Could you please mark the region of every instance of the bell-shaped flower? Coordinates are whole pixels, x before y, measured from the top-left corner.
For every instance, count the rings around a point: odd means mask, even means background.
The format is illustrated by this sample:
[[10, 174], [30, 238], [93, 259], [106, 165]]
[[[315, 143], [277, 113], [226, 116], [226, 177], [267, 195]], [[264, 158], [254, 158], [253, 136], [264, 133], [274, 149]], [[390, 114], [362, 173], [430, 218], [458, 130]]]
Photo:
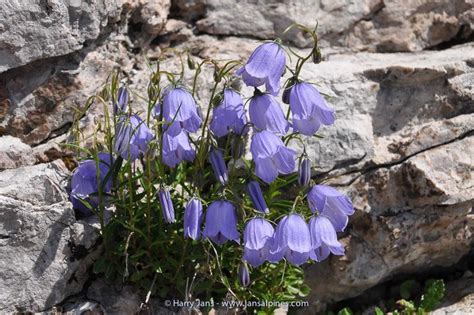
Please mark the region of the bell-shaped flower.
[[221, 150], [217, 149], [212, 149], [209, 155], [209, 160], [216, 178], [222, 185], [226, 185], [228, 181], [228, 172], [226, 164]]
[[169, 89], [165, 94], [162, 101], [162, 104], [157, 104], [154, 109], [153, 112], [154, 117], [159, 117], [162, 105], [163, 111], [163, 116], [164, 120], [170, 123], [173, 122], [178, 122], [180, 126], [189, 132], [196, 132], [199, 128], [202, 122], [201, 118], [198, 114], [197, 105], [191, 94], [183, 88], [178, 87], [178, 88]]
[[162, 143], [162, 154], [163, 162], [170, 167], [174, 167], [178, 164], [184, 160], [190, 161], [194, 160], [196, 154], [194, 149], [191, 145], [188, 135], [186, 131], [180, 127], [179, 123], [174, 122], [170, 127], [169, 126], [163, 134]]
[[115, 114], [126, 113], [128, 109], [129, 95], [128, 90], [124, 87], [120, 87], [118, 93], [117, 100], [114, 105], [114, 112]]
[[166, 223], [171, 223], [175, 222], [175, 213], [170, 193], [168, 189], [160, 189], [158, 193], [160, 203], [162, 211], [163, 217]]
[[300, 162], [298, 173], [298, 182], [300, 186], [304, 187], [308, 186], [311, 179], [311, 160], [306, 157], [303, 157]]
[[210, 125], [211, 131], [218, 137], [226, 136], [230, 131], [238, 135], [244, 134], [246, 130], [245, 126], [247, 122], [242, 99], [239, 93], [226, 87], [223, 94], [223, 100], [213, 111], [213, 116]]
[[268, 94], [262, 94], [253, 96], [250, 101], [249, 110], [250, 120], [257, 128], [267, 130], [278, 135], [285, 135], [289, 128], [289, 124], [280, 106], [274, 97]]
[[[103, 189], [102, 193], [106, 193], [110, 192], [112, 185], [112, 178], [110, 175], [107, 181], [104, 185], [103, 183], [114, 161], [112, 156], [108, 153], [98, 153], [99, 164], [99, 169], [97, 170], [96, 160], [86, 160], [80, 163], [79, 165], [73, 173], [71, 183], [70, 201], [72, 202], [74, 208], [80, 212], [84, 216], [88, 216], [93, 214], [89, 208], [80, 200], [82, 200], [90, 204], [93, 208], [97, 208], [99, 201], [99, 197], [98, 195], [100, 184]], [[97, 172], [99, 172], [99, 183], [98, 180]]]
[[256, 87], [265, 84], [266, 91], [276, 96], [278, 94], [280, 87], [280, 80], [285, 69], [286, 61], [286, 57], [284, 49], [281, 46], [274, 42], [269, 42], [263, 44], [256, 48], [245, 65], [236, 72], [237, 75], [242, 75], [242, 78], [246, 85]]
[[303, 217], [298, 214], [290, 214], [290, 215], [283, 217], [276, 228], [274, 236], [272, 241], [272, 245], [267, 259], [272, 262], [277, 262], [284, 257], [291, 263], [295, 265], [300, 265], [306, 262], [310, 255], [312, 249], [310, 232], [308, 226]]
[[207, 210], [205, 226], [203, 233], [204, 237], [208, 238], [220, 246], [229, 240], [232, 240], [239, 243], [239, 233], [237, 229], [237, 214], [234, 205], [228, 201], [224, 200], [219, 200], [211, 203]]
[[203, 215], [203, 208], [202, 204], [200, 200], [196, 198], [192, 198], [188, 203], [185, 209], [184, 216], [184, 236], [195, 240], [199, 239], [201, 234], [200, 229], [202, 223]]
[[121, 117], [118, 122], [116, 128], [114, 148], [115, 152], [120, 155], [124, 160], [129, 159], [133, 161], [137, 159], [140, 154], [144, 154], [147, 150], [148, 144], [153, 138], [154, 136], [152, 132], [142, 120], [138, 116], [134, 115], [129, 118]]
[[336, 231], [333, 226], [331, 222], [327, 217], [321, 215], [316, 217], [312, 217], [309, 222], [309, 226], [311, 238], [312, 250], [310, 256], [313, 260], [320, 262], [327, 258], [330, 252], [336, 255], [344, 255], [345, 250], [342, 244], [337, 240], [337, 236]]
[[256, 175], [267, 183], [271, 183], [278, 175], [278, 173], [285, 174], [291, 173], [295, 168], [295, 159], [296, 151], [285, 146], [280, 138], [269, 131], [264, 130], [254, 134], [252, 140], [250, 148], [253, 159], [256, 165]]
[[319, 129], [321, 124], [326, 125], [330, 125], [334, 123], [335, 119], [335, 115], [334, 110], [328, 107], [324, 99], [313, 85], [303, 82], [294, 85], [291, 89], [289, 95], [289, 102], [292, 115], [293, 131], [299, 132], [305, 135], [311, 136]]
[[242, 286], [247, 288], [250, 283], [250, 278], [249, 271], [247, 265], [243, 262], [242, 261], [239, 267], [239, 281], [241, 285]]
[[254, 218], [249, 221], [246, 226], [244, 232], [244, 254], [243, 258], [250, 264], [255, 267], [259, 266], [267, 259], [271, 244], [272, 244], [272, 238], [274, 234], [274, 229], [270, 222], [262, 218]]
[[269, 209], [263, 196], [263, 194], [260, 186], [258, 182], [256, 181], [250, 181], [247, 186], [247, 190], [253, 205], [255, 209], [261, 212], [265, 213], [269, 213]]
[[351, 200], [345, 195], [339, 192], [335, 189], [329, 186], [323, 185], [315, 185], [310, 190], [307, 197], [309, 206], [313, 213], [318, 213], [328, 218], [332, 223], [336, 231], [343, 231], [347, 225], [348, 221], [348, 217], [354, 213], [354, 209]]

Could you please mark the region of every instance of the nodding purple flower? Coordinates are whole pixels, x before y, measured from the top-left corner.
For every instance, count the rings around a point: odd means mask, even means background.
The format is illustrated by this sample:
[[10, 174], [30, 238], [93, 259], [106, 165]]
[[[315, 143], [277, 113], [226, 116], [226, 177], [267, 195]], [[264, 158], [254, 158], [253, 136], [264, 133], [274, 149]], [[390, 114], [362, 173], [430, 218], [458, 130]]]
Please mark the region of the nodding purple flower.
[[172, 202], [170, 193], [168, 189], [160, 189], [158, 193], [162, 211], [163, 217], [166, 223], [174, 223], [175, 221], [175, 214], [173, 204]]
[[255, 209], [261, 212], [265, 213], [269, 213], [269, 209], [263, 196], [263, 194], [260, 186], [258, 182], [256, 181], [252, 181], [248, 183], [247, 188], [250, 198]]
[[270, 248], [272, 244], [272, 238], [274, 234], [274, 229], [272, 225], [266, 220], [262, 218], [254, 218], [249, 221], [246, 226], [244, 232], [244, 254], [243, 258], [250, 264], [255, 267], [259, 266], [267, 259]]
[[222, 137], [231, 132], [238, 135], [242, 135], [246, 132], [245, 127], [247, 120], [246, 118], [242, 99], [239, 93], [231, 89], [227, 88], [224, 91], [223, 100], [213, 111], [213, 116], [210, 125], [210, 130], [218, 137]]
[[348, 216], [354, 214], [354, 209], [352, 203], [348, 197], [330, 186], [322, 185], [315, 185], [309, 192], [307, 197], [309, 206], [313, 213], [318, 213], [328, 218], [332, 223], [336, 231], [343, 231], [347, 225], [348, 221]]
[[124, 160], [129, 159], [132, 161], [136, 160], [140, 154], [144, 154], [147, 150], [148, 144], [153, 138], [154, 136], [152, 132], [142, 120], [138, 116], [134, 115], [129, 118], [121, 117], [117, 124], [116, 128], [114, 149]]
[[345, 250], [343, 246], [337, 239], [337, 235], [335, 230], [330, 220], [326, 217], [321, 215], [322, 216], [312, 217], [309, 222], [310, 236], [311, 234], [312, 250], [310, 256], [313, 260], [320, 262], [327, 258], [330, 252], [336, 255], [344, 255]]
[[240, 284], [244, 287], [248, 287], [250, 283], [250, 277], [248, 269], [245, 263], [243, 262], [242, 261], [239, 267], [239, 280]]
[[216, 178], [222, 185], [226, 185], [228, 181], [228, 172], [226, 164], [221, 150], [217, 149], [212, 149], [209, 155], [209, 157], [210, 163], [212, 167], [214, 174]]
[[311, 160], [306, 157], [303, 157], [300, 162], [298, 174], [298, 182], [300, 186], [304, 187], [308, 186], [311, 178]]
[[335, 118], [334, 110], [328, 107], [324, 99], [313, 85], [303, 82], [294, 85], [291, 89], [289, 95], [289, 101], [292, 117], [293, 129], [305, 135], [311, 136], [319, 129], [321, 124], [326, 125], [334, 124]]
[[[182, 128], [183, 128], [189, 132], [196, 132], [199, 128], [202, 122], [202, 118], [198, 115], [196, 103], [191, 94], [183, 88], [174, 88], [167, 91], [162, 101], [163, 115], [164, 120], [168, 122], [179, 122]], [[157, 104], [153, 111], [154, 117], [158, 117], [161, 110], [161, 104]]]
[[200, 238], [200, 227], [202, 223], [203, 215], [203, 208], [202, 204], [200, 200], [196, 198], [192, 198], [188, 203], [185, 209], [184, 218], [184, 236], [196, 240]]
[[290, 215], [283, 217], [280, 221], [277, 227], [272, 241], [273, 243], [268, 256], [268, 260], [272, 262], [277, 262], [284, 257], [291, 263], [295, 265], [300, 265], [307, 261], [310, 255], [312, 249], [310, 232], [308, 226], [303, 217], [298, 214], [290, 214]]
[[289, 124], [280, 106], [274, 97], [268, 94], [262, 94], [253, 96], [250, 101], [249, 110], [250, 120], [257, 128], [267, 130], [278, 135], [285, 135], [289, 128]]
[[189, 140], [187, 132], [183, 128], [182, 130], [178, 123], [174, 123], [170, 126], [169, 126], [163, 134], [162, 145], [162, 154], [163, 162], [170, 167], [174, 167], [178, 164], [182, 162], [183, 160], [192, 161], [194, 160], [196, 153]]
[[[70, 200], [73, 204], [73, 208], [77, 209], [82, 215], [87, 216], [94, 214], [91, 211], [81, 200], [88, 202], [93, 208], [97, 208], [99, 204], [99, 198], [98, 194], [100, 185], [104, 182], [106, 176], [109, 172], [110, 168], [114, 162], [113, 156], [108, 153], [98, 153], [99, 165], [99, 170], [96, 169], [96, 160], [86, 160], [80, 163], [79, 165], [73, 173], [71, 183], [71, 187]], [[103, 186], [103, 193], [109, 193], [112, 187], [112, 177], [109, 177], [107, 181]], [[100, 182], [97, 181], [97, 171], [100, 171], [99, 178]]]
[[243, 80], [247, 86], [259, 87], [265, 83], [266, 91], [276, 96], [278, 94], [280, 87], [280, 79], [285, 69], [286, 61], [286, 57], [284, 49], [281, 46], [274, 42], [269, 42], [261, 45], [254, 50], [245, 66], [236, 71], [236, 75], [242, 75]]
[[253, 159], [256, 165], [256, 175], [267, 183], [271, 183], [278, 175], [278, 173], [285, 174], [291, 173], [295, 168], [295, 158], [296, 152], [293, 150], [286, 147], [285, 146], [280, 138], [269, 131], [264, 130], [254, 134], [252, 140], [250, 148]]
[[203, 233], [204, 237], [208, 238], [217, 244], [221, 245], [230, 240], [240, 243], [239, 237], [239, 233], [237, 230], [237, 214], [234, 205], [228, 201], [223, 200], [219, 200], [211, 203], [207, 210], [205, 226]]
[[120, 87], [118, 93], [117, 100], [114, 105], [114, 113], [116, 114], [123, 113], [127, 112], [128, 108], [129, 97], [129, 93], [125, 87]]

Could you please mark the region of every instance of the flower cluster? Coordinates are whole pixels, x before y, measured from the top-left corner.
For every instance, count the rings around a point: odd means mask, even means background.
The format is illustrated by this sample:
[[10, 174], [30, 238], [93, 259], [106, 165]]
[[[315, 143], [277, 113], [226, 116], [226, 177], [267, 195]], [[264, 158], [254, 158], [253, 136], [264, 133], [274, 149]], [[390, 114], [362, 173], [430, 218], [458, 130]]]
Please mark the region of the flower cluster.
[[[310, 259], [319, 262], [327, 258], [329, 254], [344, 255], [344, 248], [337, 238], [337, 232], [344, 231], [354, 210], [350, 199], [330, 186], [315, 184], [311, 177], [311, 161], [305, 150], [300, 154], [288, 145], [292, 139], [315, 135], [322, 125], [332, 125], [335, 120], [335, 113], [313, 85], [298, 78], [299, 72], [305, 60], [300, 60], [296, 69], [283, 88], [283, 103], [290, 104], [286, 115], [277, 97], [282, 87], [280, 82], [287, 66], [285, 49], [278, 41], [263, 43], [252, 53], [248, 61], [236, 71], [226, 67], [216, 68], [217, 78], [206, 115], [202, 114], [191, 91], [178, 81], [167, 85], [153, 103], [147, 121], [132, 113], [129, 94], [125, 87], [120, 88], [114, 103], [114, 130], [112, 152], [99, 154], [97, 159], [83, 161], [73, 174], [71, 197], [74, 207], [87, 214], [100, 206], [100, 196], [113, 194], [116, 176], [125, 161], [131, 171], [139, 163], [146, 174], [156, 170], [156, 175], [146, 175], [148, 180], [155, 182], [146, 186], [152, 194], [146, 196], [156, 208], [161, 207], [161, 222], [171, 225], [179, 222], [183, 229], [184, 237], [193, 240], [208, 240], [219, 246], [231, 240], [240, 245], [242, 232], [243, 240], [239, 270], [242, 286], [248, 286], [250, 282], [247, 264], [259, 268], [265, 261], [276, 263], [284, 259], [295, 265], [301, 265]], [[275, 181], [296, 172], [301, 192], [284, 214], [274, 217], [277, 222], [268, 219], [274, 210], [272, 197], [264, 193]], [[239, 76], [246, 85], [254, 88], [254, 93], [246, 103], [238, 92], [225, 83], [220, 93], [213, 95], [218, 83], [229, 73]], [[241, 152], [249, 138], [251, 159], [247, 162]], [[172, 181], [179, 177], [180, 185]], [[188, 170], [181, 176], [183, 167]], [[130, 184], [128, 192], [135, 189]]]

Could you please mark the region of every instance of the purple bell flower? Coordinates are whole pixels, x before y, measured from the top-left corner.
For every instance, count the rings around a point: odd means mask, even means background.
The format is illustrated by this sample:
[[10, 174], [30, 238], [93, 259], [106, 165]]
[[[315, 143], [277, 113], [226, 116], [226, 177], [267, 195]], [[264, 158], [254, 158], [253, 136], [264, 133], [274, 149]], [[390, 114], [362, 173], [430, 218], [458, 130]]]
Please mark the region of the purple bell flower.
[[323, 185], [315, 185], [310, 190], [307, 197], [309, 206], [313, 213], [318, 213], [328, 218], [332, 223], [336, 231], [343, 231], [347, 225], [348, 221], [348, 217], [354, 213], [354, 209], [352, 203], [348, 197], [329, 186]]
[[253, 96], [250, 101], [249, 110], [250, 120], [257, 128], [267, 130], [278, 135], [285, 135], [289, 128], [289, 124], [280, 106], [274, 97], [268, 94], [262, 94]]
[[211, 203], [206, 212], [206, 221], [203, 236], [210, 239], [220, 246], [230, 239], [240, 244], [239, 233], [237, 230], [237, 214], [234, 205], [228, 201], [223, 200], [219, 200]]
[[[85, 160], [79, 164], [79, 165], [73, 173], [71, 183], [71, 192], [69, 198], [73, 205], [73, 208], [77, 209], [83, 216], [88, 216], [93, 214], [88, 207], [87, 208], [81, 200], [88, 202], [93, 208], [97, 208], [99, 201], [98, 193], [99, 189], [99, 184], [97, 180], [97, 175], [96, 160]], [[99, 161], [100, 183], [103, 182], [111, 167], [114, 162], [112, 155], [108, 153], [99, 153], [98, 155]], [[109, 177], [108, 181], [103, 187], [103, 193], [109, 193], [112, 187], [112, 177]]]
[[300, 265], [306, 262], [310, 255], [312, 249], [310, 232], [308, 226], [302, 216], [298, 214], [290, 214], [290, 215], [283, 217], [280, 221], [277, 227], [272, 241], [273, 243], [269, 253], [268, 260], [272, 262], [279, 262], [284, 256], [291, 263], [295, 265]]
[[334, 110], [328, 107], [324, 99], [313, 85], [303, 82], [294, 85], [291, 89], [289, 95], [289, 101], [292, 117], [293, 129], [297, 132], [310, 136], [314, 134], [319, 129], [321, 124], [326, 125], [334, 124], [335, 118]]
[[163, 217], [166, 223], [174, 223], [175, 221], [175, 214], [173, 204], [172, 202], [170, 193], [168, 189], [160, 189], [158, 193], [160, 203], [162, 211]]
[[162, 154], [163, 162], [170, 167], [174, 167], [178, 164], [184, 160], [193, 161], [195, 157], [196, 153], [189, 140], [187, 132], [183, 128], [182, 130], [178, 123], [174, 123], [163, 132], [162, 147]]
[[129, 93], [125, 87], [120, 87], [122, 88], [119, 88], [117, 100], [115, 104], [114, 105], [114, 113], [116, 114], [123, 113], [127, 112], [128, 108], [129, 97]]
[[335, 230], [331, 222], [327, 217], [321, 215], [316, 217], [312, 217], [309, 222], [309, 226], [311, 238], [312, 246], [312, 250], [310, 254], [311, 259], [320, 262], [327, 258], [330, 252], [336, 255], [344, 255], [345, 250], [343, 246], [337, 239], [337, 235]]
[[244, 287], [248, 287], [250, 283], [250, 277], [248, 269], [245, 263], [243, 262], [242, 262], [239, 267], [239, 280], [240, 284]]
[[130, 158], [133, 161], [139, 157], [140, 153], [144, 154], [147, 150], [148, 144], [154, 137], [153, 133], [139, 117], [134, 115], [128, 119], [122, 116], [117, 124], [116, 129], [114, 149], [122, 158], [126, 160]]
[[284, 49], [278, 44], [273, 42], [269, 42], [261, 45], [254, 50], [245, 66], [236, 71], [236, 75], [242, 75], [243, 80], [247, 86], [259, 87], [265, 83], [266, 91], [276, 96], [278, 94], [280, 87], [280, 79], [285, 69], [286, 61], [286, 57]]
[[278, 175], [278, 173], [285, 174], [291, 173], [295, 168], [295, 158], [296, 152], [293, 150], [285, 147], [281, 139], [269, 131], [264, 130], [254, 134], [252, 140], [250, 148], [253, 159], [256, 165], [256, 175], [267, 183], [271, 183]]
[[303, 157], [301, 161], [299, 166], [298, 177], [298, 182], [300, 186], [304, 187], [308, 186], [311, 179], [311, 160], [305, 157]]
[[200, 200], [196, 198], [192, 198], [188, 203], [185, 209], [184, 216], [184, 236], [196, 240], [200, 238], [200, 227], [202, 223], [203, 215], [203, 208], [202, 204]]
[[241, 135], [245, 133], [244, 127], [247, 122], [242, 99], [239, 93], [231, 89], [227, 88], [224, 91], [224, 96], [222, 101], [213, 111], [213, 116], [210, 125], [211, 131], [218, 137], [222, 137], [226, 135], [230, 132], [233, 132], [234, 134]]
[[[174, 88], [167, 91], [163, 99], [163, 117], [166, 122], [179, 122], [182, 128], [183, 128], [189, 132], [196, 132], [199, 128], [202, 122], [202, 118], [198, 115], [196, 103], [191, 94], [183, 88]], [[154, 109], [153, 112], [154, 117], [158, 117], [160, 113], [161, 105], [157, 104]]]
[[272, 244], [272, 238], [274, 234], [274, 229], [272, 225], [266, 220], [262, 218], [254, 218], [249, 221], [246, 226], [244, 232], [244, 254], [243, 258], [250, 264], [255, 267], [259, 266], [267, 259], [271, 244]]
[[249, 195], [255, 209], [261, 212], [265, 213], [269, 213], [269, 209], [263, 196], [263, 194], [260, 186], [258, 182], [256, 181], [252, 181], [248, 183], [247, 188]]
[[209, 158], [214, 174], [216, 178], [222, 185], [226, 185], [228, 181], [228, 172], [226, 164], [221, 150], [217, 149], [215, 149], [210, 152]]

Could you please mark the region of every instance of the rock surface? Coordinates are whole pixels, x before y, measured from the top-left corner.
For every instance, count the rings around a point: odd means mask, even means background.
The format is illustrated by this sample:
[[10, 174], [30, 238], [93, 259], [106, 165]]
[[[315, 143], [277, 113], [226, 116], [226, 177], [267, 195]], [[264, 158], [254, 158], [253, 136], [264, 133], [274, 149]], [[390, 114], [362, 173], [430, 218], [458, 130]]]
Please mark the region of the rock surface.
[[39, 311], [49, 308], [81, 290], [86, 279], [85, 275], [91, 263], [97, 256], [98, 252], [92, 250], [98, 236], [94, 227], [83, 222], [76, 221], [65, 191], [69, 174], [61, 160], [52, 163], [29, 166], [0, 172], [0, 246], [2, 254], [0, 258], [0, 313], [19, 311]]
[[[268, 0], [253, 2], [246, 1], [238, 2], [230, 0], [209, 0], [207, 1], [190, 1], [194, 3], [205, 3], [206, 14], [204, 18], [197, 21], [198, 30], [207, 34], [247, 36], [263, 39], [273, 39], [294, 23], [312, 26], [318, 21], [319, 37], [328, 45], [347, 47], [354, 50], [365, 50], [385, 52], [402, 51], [417, 51], [432, 47], [458, 39], [468, 39], [474, 28], [474, 14], [473, 3], [467, 0], [445, 1], [435, 2], [426, 0], [420, 1], [380, 0], [346, 1], [327, 1], [295, 0], [273, 1]], [[294, 31], [283, 37], [298, 46], [306, 46], [311, 42], [300, 32]]]
[[[84, 132], [84, 143], [104, 114], [104, 104], [97, 98], [77, 126], [72, 124], [89, 97], [99, 92], [113, 70], [120, 68], [123, 83], [136, 93], [131, 95], [136, 111], [145, 106], [139, 96], [147, 94], [146, 85], [152, 71], [146, 62], [166, 56], [161, 68], [179, 70], [178, 59], [164, 49], [170, 46], [188, 50], [195, 61], [210, 57], [222, 60], [245, 59], [258, 44], [257, 39], [273, 38], [294, 22], [311, 25], [319, 20], [319, 33], [325, 62], [305, 68], [301, 77], [316, 83], [337, 113], [336, 125], [321, 128], [322, 139], [310, 138], [305, 140], [310, 155], [316, 161], [315, 178], [336, 186], [350, 195], [357, 210], [342, 238], [347, 255], [307, 267], [307, 281], [312, 287], [310, 314], [325, 309], [326, 304], [356, 296], [363, 291], [400, 275], [428, 272], [435, 266], [451, 266], [473, 248], [474, 157], [474, 44], [452, 45], [472, 40], [474, 17], [472, 1], [403, 1], [399, 0], [327, 1], [268, 1], [166, 0], [38, 1], [28, 5], [9, 0], [0, 14], [0, 170], [0, 195], [0, 312], [45, 310], [82, 290], [82, 301], [72, 301], [69, 310], [135, 311], [143, 299], [133, 291], [108, 293], [107, 284], [98, 280], [85, 288], [86, 270], [99, 251], [93, 249], [97, 236], [93, 227], [75, 219], [65, 192], [68, 171], [60, 161], [48, 163], [65, 155], [60, 144], [78, 128]], [[197, 97], [199, 105], [207, 104], [212, 81], [212, 68], [204, 68]], [[309, 40], [300, 32], [292, 31], [284, 37], [298, 47], [308, 46]], [[449, 308], [450, 301], [441, 308], [448, 314], [456, 307]]]
[[0, 13], [0, 72], [21, 66], [36, 60], [57, 56], [65, 55], [83, 48], [87, 40], [96, 40], [108, 22], [109, 18], [117, 17], [120, 12], [120, 1], [108, 0], [90, 2], [90, 1], [73, 0], [65, 1], [56, 0], [38, 1], [38, 0], [26, 2], [22, 1], [8, 0], [2, 6]]

